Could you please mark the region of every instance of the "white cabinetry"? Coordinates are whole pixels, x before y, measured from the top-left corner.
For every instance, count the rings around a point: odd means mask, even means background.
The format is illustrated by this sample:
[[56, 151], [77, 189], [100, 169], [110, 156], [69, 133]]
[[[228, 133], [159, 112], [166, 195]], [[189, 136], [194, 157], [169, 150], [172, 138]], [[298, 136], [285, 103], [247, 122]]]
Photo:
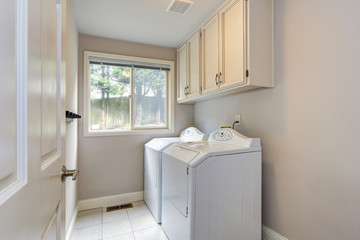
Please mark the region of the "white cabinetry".
[[203, 53], [202, 58], [203, 62], [202, 69], [203, 75], [202, 82], [203, 88], [202, 93], [204, 94], [214, 92], [214, 90], [218, 90], [218, 86], [219, 62], [219, 57], [218, 59], [219, 51], [219, 26], [218, 15], [216, 15], [204, 25], [201, 30], [203, 38]]
[[178, 102], [182, 101], [182, 100], [186, 99], [187, 87], [187, 45], [186, 43], [184, 44], [178, 48], [177, 53], [177, 98]]
[[200, 96], [201, 90], [200, 82], [201, 70], [201, 35], [199, 31], [198, 31], [185, 43], [179, 47], [177, 51], [178, 63], [178, 98], [178, 102], [182, 102], [189, 101]]
[[188, 98], [191, 99], [195, 97], [199, 97], [201, 93], [201, 88], [200, 84], [201, 78], [201, 34], [198, 30], [187, 42], [188, 56], [188, 81], [189, 85], [188, 90]]
[[219, 86], [222, 88], [234, 87], [245, 83], [245, 69], [246, 65], [245, 46], [244, 32], [245, 27], [244, 0], [235, 0], [226, 5], [219, 13], [219, 26], [220, 24], [219, 43], [220, 47], [219, 52]]
[[203, 41], [203, 91], [204, 95], [213, 93], [219, 90], [219, 88], [228, 88], [238, 86], [245, 82], [245, 60], [244, 49], [245, 45], [244, 36], [245, 23], [244, 12], [244, 0], [232, 0], [225, 7], [202, 27]]
[[[178, 102], [195, 102], [215, 97], [254, 89], [264, 87], [274, 87], [273, 76], [273, 0], [230, 0], [222, 6], [216, 14], [212, 17], [200, 28], [202, 41], [202, 53], [199, 61], [202, 65], [199, 75], [189, 66], [189, 49], [185, 51], [185, 55], [186, 63], [180, 62], [179, 60], [184, 58], [182, 51], [183, 46], [189, 48], [190, 39], [178, 49], [178, 68], [180, 73], [178, 86], [183, 87], [185, 84], [180, 82], [185, 80], [180, 76], [184, 70], [187, 72], [184, 97], [178, 92]], [[202, 91], [197, 92], [193, 97], [186, 97], [189, 93], [189, 86], [188, 82], [191, 74], [201, 77]], [[191, 66], [196, 59], [192, 59]]]

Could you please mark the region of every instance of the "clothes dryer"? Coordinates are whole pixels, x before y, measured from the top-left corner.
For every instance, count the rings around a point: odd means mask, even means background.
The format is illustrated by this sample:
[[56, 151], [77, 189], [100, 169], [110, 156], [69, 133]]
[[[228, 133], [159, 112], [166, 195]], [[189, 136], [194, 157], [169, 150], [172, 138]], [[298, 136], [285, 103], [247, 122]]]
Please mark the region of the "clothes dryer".
[[162, 227], [169, 240], [261, 240], [261, 151], [260, 138], [248, 138], [231, 129], [219, 129], [211, 134], [207, 142], [191, 143], [175, 143], [163, 152], [163, 193], [162, 216]]
[[154, 217], [157, 223], [161, 223], [161, 170], [162, 162], [161, 155], [164, 150], [172, 144], [178, 142], [195, 142], [202, 141], [206, 139], [206, 135], [197, 129], [193, 127], [189, 127], [181, 132], [180, 137], [162, 138], [155, 138], [145, 144], [144, 151], [144, 200], [149, 209]]

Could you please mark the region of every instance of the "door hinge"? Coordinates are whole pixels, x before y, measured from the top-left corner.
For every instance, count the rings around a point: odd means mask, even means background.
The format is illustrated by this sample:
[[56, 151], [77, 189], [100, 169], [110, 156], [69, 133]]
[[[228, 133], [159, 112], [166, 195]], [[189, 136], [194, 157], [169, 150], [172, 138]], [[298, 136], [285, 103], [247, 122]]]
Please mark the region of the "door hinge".
[[249, 70], [246, 70], [246, 77], [249, 77]]
[[186, 207], [186, 215], [188, 215], [188, 207]]
[[189, 168], [187, 168], [187, 175], [189, 175]]

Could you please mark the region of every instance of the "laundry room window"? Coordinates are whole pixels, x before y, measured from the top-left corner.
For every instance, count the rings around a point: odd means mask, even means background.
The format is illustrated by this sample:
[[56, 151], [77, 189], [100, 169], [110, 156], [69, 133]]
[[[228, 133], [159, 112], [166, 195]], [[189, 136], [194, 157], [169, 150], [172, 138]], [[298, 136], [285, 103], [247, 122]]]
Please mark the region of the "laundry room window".
[[170, 61], [125, 56], [92, 52], [85, 51], [84, 58], [84, 136], [91, 136], [151, 134], [173, 132], [173, 71], [174, 63]]

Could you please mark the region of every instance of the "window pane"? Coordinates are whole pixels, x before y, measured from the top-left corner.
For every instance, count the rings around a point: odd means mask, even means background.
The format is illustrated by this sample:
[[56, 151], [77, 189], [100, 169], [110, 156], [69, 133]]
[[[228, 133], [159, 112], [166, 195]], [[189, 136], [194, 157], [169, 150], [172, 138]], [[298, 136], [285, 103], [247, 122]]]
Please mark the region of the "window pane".
[[166, 100], [167, 96], [166, 92], [167, 86], [167, 71], [150, 69], [139, 68], [135, 68], [134, 72], [135, 82], [134, 91], [135, 95], [134, 98], [135, 102], [134, 107], [134, 126], [143, 128], [154, 127], [167, 127]]
[[90, 80], [90, 112], [91, 116], [90, 125], [90, 130], [101, 130], [130, 129], [130, 110], [131, 80], [131, 68], [119, 66], [112, 66], [104, 64], [90, 64], [90, 71], [91, 75]]

